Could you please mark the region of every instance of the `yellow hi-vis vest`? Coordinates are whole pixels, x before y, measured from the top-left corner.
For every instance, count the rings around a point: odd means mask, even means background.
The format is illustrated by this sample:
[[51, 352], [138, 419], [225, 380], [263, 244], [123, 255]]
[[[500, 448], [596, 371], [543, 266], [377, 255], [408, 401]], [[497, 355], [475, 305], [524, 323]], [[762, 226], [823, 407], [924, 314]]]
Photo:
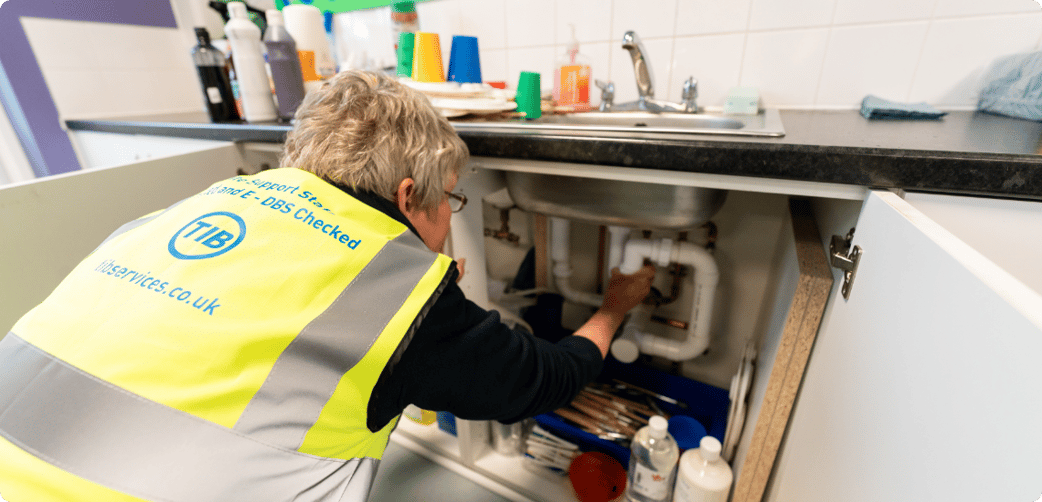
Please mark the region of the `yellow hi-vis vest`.
[[24, 316], [0, 342], [0, 495], [9, 501], [132, 500], [188, 502], [365, 500], [396, 419], [374, 434], [366, 428], [367, 408], [375, 383], [398, 348], [408, 338], [447, 283], [452, 259], [429, 250], [407, 227], [309, 173], [295, 169], [278, 169], [226, 180], [171, 207], [125, 225], [80, 263], [46, 300]]

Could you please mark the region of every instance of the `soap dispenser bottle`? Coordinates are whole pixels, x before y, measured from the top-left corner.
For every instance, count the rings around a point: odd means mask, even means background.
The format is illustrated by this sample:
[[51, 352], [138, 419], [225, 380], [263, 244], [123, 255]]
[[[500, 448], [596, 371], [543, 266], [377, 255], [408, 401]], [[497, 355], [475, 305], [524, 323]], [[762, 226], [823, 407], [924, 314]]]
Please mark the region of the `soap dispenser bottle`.
[[575, 36], [575, 26], [570, 24], [572, 36], [565, 53], [560, 57], [555, 66], [553, 93], [554, 101], [560, 111], [586, 111], [590, 109], [589, 90], [591, 75], [591, 70], [589, 58], [579, 52], [579, 43]]

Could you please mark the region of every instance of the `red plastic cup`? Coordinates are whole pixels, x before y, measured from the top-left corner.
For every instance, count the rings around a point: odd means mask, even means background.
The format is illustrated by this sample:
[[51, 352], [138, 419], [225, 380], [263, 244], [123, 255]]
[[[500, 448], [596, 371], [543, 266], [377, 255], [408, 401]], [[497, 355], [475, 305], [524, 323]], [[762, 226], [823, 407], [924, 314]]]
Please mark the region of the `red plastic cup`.
[[569, 478], [576, 496], [580, 502], [610, 502], [621, 498], [625, 492], [627, 477], [625, 468], [613, 458], [601, 452], [586, 452], [574, 459], [569, 468]]

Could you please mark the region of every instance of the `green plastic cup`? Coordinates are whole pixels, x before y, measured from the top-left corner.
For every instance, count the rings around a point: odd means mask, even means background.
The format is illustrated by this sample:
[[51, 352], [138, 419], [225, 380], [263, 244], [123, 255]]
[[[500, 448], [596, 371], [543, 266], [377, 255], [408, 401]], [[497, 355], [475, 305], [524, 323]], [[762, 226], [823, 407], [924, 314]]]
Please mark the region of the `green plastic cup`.
[[515, 100], [517, 104], [517, 111], [524, 113], [526, 119], [536, 119], [541, 117], [540, 82], [540, 74], [535, 72], [522, 71], [518, 83]]
[[397, 75], [401, 77], [412, 77], [413, 60], [415, 39], [415, 34], [411, 32], [402, 32], [399, 38], [397, 50]]

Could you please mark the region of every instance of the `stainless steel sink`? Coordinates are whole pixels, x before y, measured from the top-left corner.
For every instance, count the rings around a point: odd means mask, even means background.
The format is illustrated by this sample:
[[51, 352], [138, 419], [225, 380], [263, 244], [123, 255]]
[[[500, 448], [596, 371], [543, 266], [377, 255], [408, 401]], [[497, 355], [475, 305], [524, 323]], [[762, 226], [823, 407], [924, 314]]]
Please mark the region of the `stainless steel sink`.
[[545, 115], [539, 119], [529, 120], [520, 119], [507, 121], [460, 121], [452, 123], [458, 130], [497, 130], [510, 129], [560, 131], [619, 132], [644, 133], [781, 137], [786, 134], [778, 110], [769, 109], [756, 115], [746, 115], [715, 113], [654, 113], [634, 111], [630, 112], [594, 112]]
[[727, 190], [624, 181], [597, 179], [523, 172], [506, 172], [507, 190], [518, 207], [527, 211], [591, 223], [623, 226], [640, 229], [684, 230], [698, 227], [715, 215], [726, 199]]

